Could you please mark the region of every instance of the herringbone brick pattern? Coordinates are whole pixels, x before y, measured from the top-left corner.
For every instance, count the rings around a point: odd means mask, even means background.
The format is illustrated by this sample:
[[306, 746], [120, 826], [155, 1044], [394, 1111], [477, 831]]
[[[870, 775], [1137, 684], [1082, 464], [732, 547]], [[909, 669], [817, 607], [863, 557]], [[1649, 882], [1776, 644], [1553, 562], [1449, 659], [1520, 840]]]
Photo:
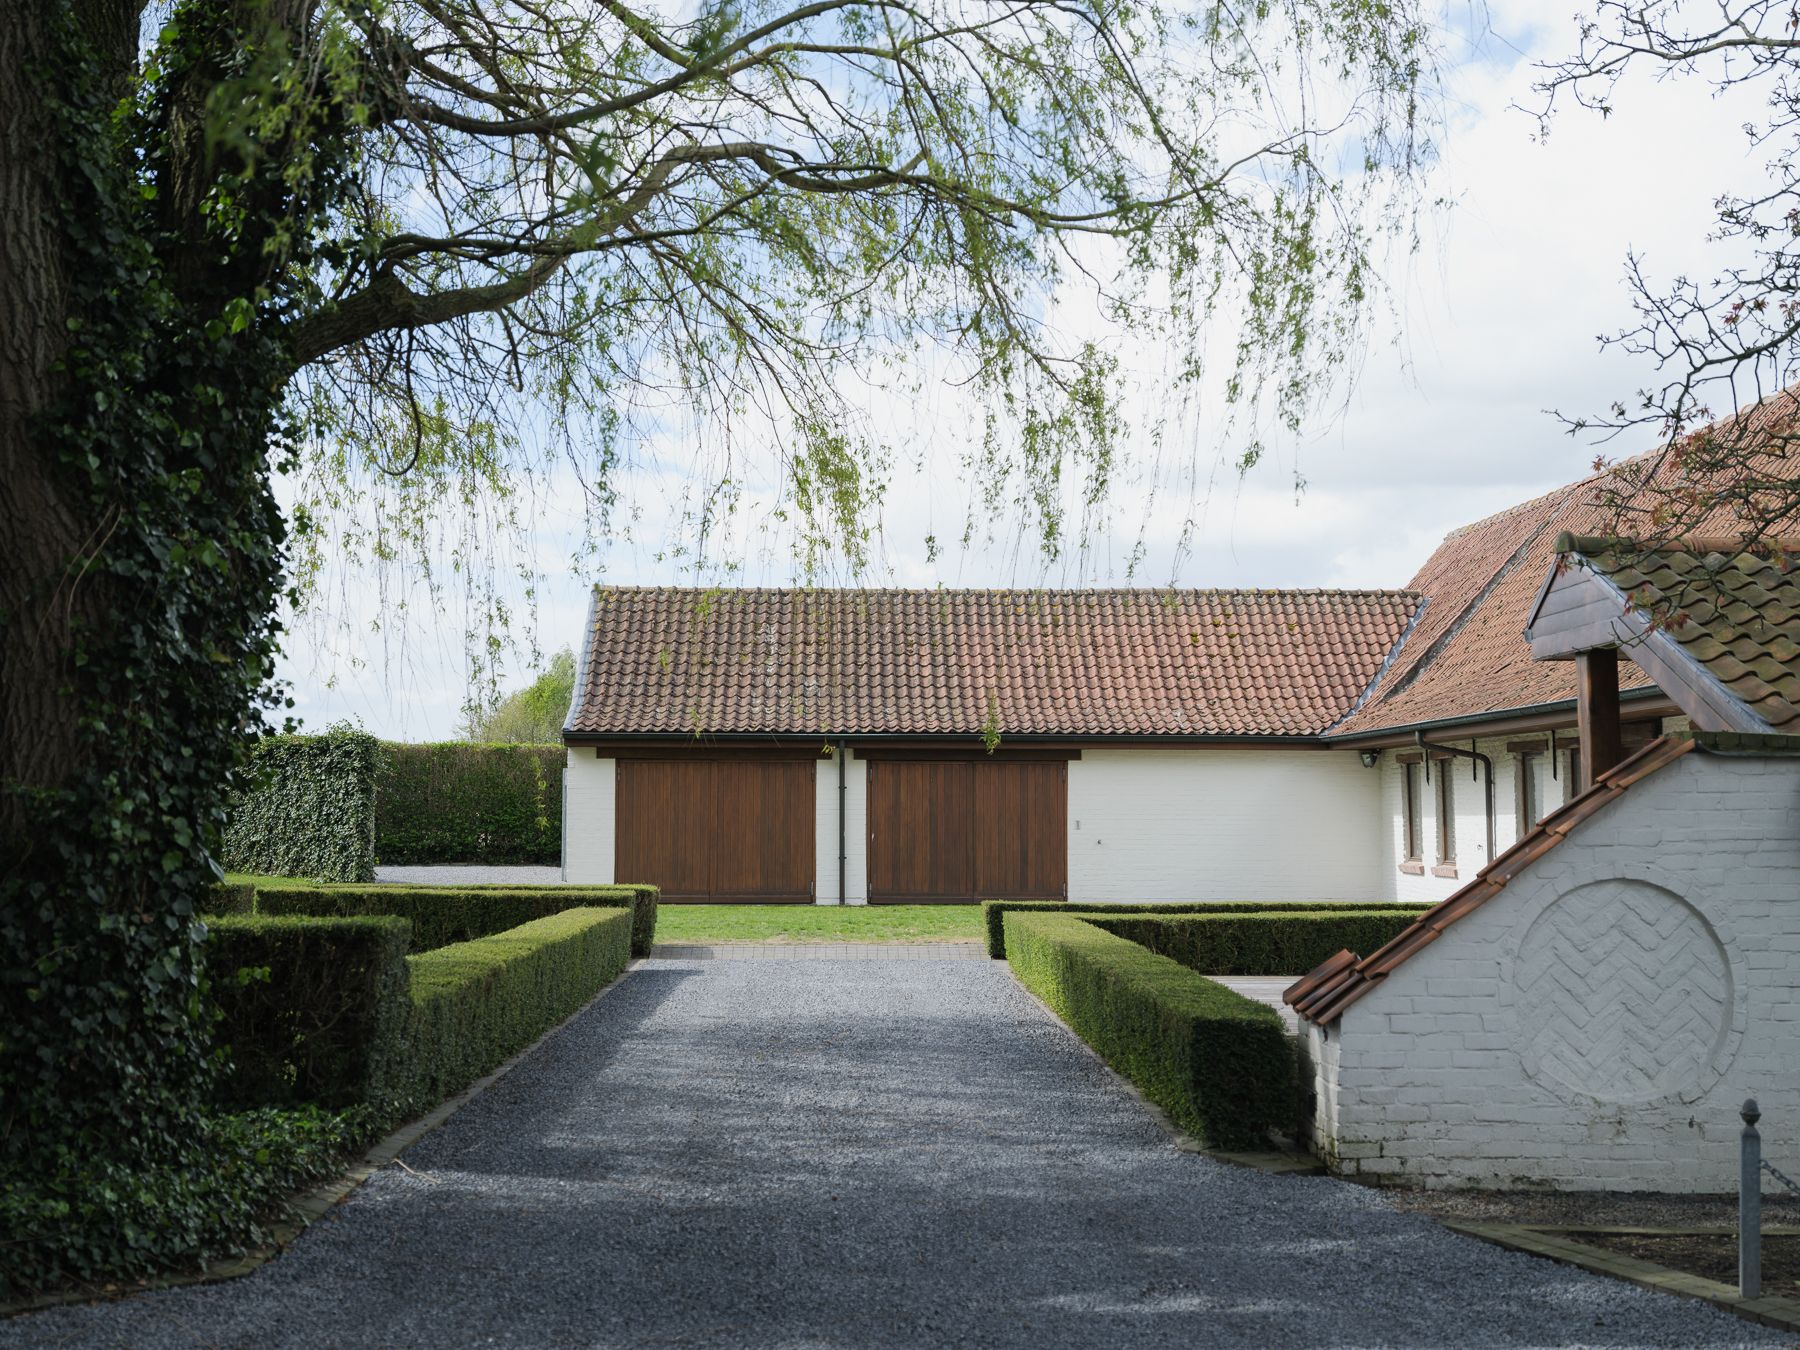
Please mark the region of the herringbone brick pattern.
[[1638, 1101], [1678, 1091], [1702, 1079], [1730, 1014], [1730, 975], [1726, 959], [1710, 929], [1691, 907], [1663, 889], [1641, 881], [1617, 880], [1583, 886], [1558, 900], [1535, 921], [1523, 940], [1517, 961], [1520, 1050], [1529, 1069], [1588, 1096], [1611, 1102]]

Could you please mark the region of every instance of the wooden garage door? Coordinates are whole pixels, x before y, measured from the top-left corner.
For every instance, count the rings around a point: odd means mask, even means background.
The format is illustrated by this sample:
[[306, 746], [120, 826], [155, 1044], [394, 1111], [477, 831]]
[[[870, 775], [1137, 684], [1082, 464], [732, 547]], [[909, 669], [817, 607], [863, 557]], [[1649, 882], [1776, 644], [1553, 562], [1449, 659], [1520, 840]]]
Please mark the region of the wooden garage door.
[[874, 760], [868, 766], [868, 859], [870, 900], [877, 903], [964, 902], [994, 898], [1057, 899], [1066, 894], [1067, 868], [1066, 764], [1059, 761], [960, 760], [956, 761]]
[[809, 903], [816, 869], [814, 767], [812, 760], [620, 760], [617, 765], [615, 823], [615, 876], [623, 881], [656, 883], [667, 901]]

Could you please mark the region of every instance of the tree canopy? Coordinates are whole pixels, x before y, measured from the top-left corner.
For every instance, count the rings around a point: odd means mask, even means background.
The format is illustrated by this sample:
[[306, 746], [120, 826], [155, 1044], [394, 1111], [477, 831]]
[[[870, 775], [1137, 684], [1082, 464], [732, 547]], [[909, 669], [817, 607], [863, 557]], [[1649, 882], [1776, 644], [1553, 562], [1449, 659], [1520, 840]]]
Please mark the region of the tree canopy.
[[[1412, 176], [1428, 153], [1430, 30], [1410, 4], [1302, 0], [1266, 7], [954, 0], [723, 4], [684, 8], [523, 0], [474, 6], [435, 1], [319, 11], [322, 92], [337, 87], [358, 130], [355, 187], [331, 223], [340, 245], [292, 329], [308, 432], [298, 564], [303, 583], [331, 554], [430, 562], [452, 515], [466, 526], [446, 551], [465, 570], [494, 538], [529, 525], [511, 493], [561, 472], [585, 494], [592, 539], [613, 530], [620, 466], [637, 456], [702, 479], [689, 522], [698, 536], [745, 490], [764, 489], [798, 540], [802, 571], [834, 559], [853, 572], [864, 564], [902, 427], [871, 426], [849, 393], [863, 382], [954, 383], [974, 405], [964, 465], [984, 512], [1015, 524], [1051, 557], [1069, 542], [1068, 515], [1105, 497], [1128, 429], [1154, 436], [1171, 399], [1211, 376], [1215, 427], [1239, 408], [1249, 460], [1263, 414], [1294, 427], [1354, 353], [1378, 282], [1374, 261], [1415, 207]], [[1163, 394], [1130, 385], [1095, 324], [1128, 330], [1167, 352]], [[716, 433], [717, 455], [696, 466], [691, 444], [657, 451], [698, 425]]]
[[471, 708], [466, 735], [470, 741], [506, 744], [560, 744], [561, 732], [572, 701], [576, 667], [573, 652], [566, 648], [554, 654], [533, 682], [504, 696], [492, 708]]

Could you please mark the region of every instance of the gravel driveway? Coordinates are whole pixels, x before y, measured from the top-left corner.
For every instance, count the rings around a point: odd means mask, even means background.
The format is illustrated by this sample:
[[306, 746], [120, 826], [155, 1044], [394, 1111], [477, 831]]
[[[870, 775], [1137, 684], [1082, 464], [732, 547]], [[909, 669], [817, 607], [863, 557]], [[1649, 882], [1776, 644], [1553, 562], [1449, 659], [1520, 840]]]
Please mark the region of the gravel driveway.
[[0, 1323], [0, 1346], [697, 1346], [742, 1347], [1661, 1346], [1703, 1347], [1790, 1343], [1698, 1303], [1656, 1295], [1458, 1237], [1360, 1187], [1319, 1178], [1262, 1176], [1179, 1151], [1140, 1101], [1013, 983], [1003, 965], [956, 961], [651, 961], [645, 963], [502, 1081], [384, 1171], [274, 1263], [243, 1279]]

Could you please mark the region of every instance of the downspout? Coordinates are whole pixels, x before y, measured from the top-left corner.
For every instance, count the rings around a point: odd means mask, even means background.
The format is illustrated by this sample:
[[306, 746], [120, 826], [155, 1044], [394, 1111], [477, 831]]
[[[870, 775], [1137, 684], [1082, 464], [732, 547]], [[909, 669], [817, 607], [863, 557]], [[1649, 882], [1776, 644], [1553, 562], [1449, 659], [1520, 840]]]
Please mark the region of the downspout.
[[835, 755], [838, 773], [838, 905], [847, 905], [847, 788], [846, 749], [844, 740], [840, 737], [837, 743]]
[[[1452, 745], [1426, 742], [1423, 732], [1415, 732], [1415, 743], [1423, 750], [1440, 750], [1453, 757], [1472, 760], [1471, 775], [1475, 779], [1477, 764], [1485, 771], [1485, 814], [1487, 863], [1491, 865], [1495, 856], [1496, 830], [1493, 763], [1490, 757], [1473, 749], [1465, 750]], [[1425, 755], [1428, 773], [1429, 755]]]

